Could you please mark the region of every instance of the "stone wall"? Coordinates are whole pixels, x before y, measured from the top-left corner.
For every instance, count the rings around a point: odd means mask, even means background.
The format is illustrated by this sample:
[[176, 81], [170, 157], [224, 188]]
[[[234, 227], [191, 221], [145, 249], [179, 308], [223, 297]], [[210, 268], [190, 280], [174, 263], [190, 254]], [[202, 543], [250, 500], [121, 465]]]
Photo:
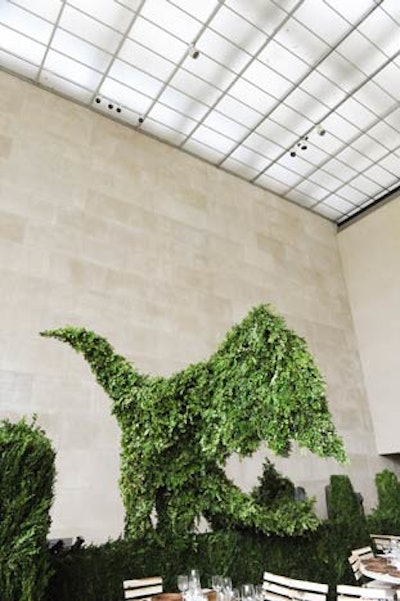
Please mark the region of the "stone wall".
[[[117, 483], [119, 474], [118, 427], [110, 414], [108, 399], [98, 387], [82, 358], [65, 345], [39, 336], [41, 330], [69, 324], [85, 326], [107, 337], [117, 350], [135, 363], [141, 371], [164, 375], [207, 357], [234, 322], [239, 321], [254, 304], [270, 302], [286, 317], [289, 325], [305, 336], [327, 380], [330, 406], [340, 434], [344, 437], [352, 463], [345, 469], [370, 505], [374, 500], [373, 474], [383, 465], [377, 457], [352, 323], [333, 224], [214, 167], [72, 103], [3, 73], [0, 77], [0, 260], [2, 299], [0, 318], [0, 416], [14, 419], [35, 412], [56, 447], [58, 472], [52, 536], [84, 536], [86, 540], [101, 541], [122, 533], [123, 515]], [[296, 453], [290, 459], [280, 460], [276, 464], [311, 494], [318, 494], [318, 511], [324, 515], [324, 488], [331, 474], [345, 471], [334, 462]], [[263, 452], [242, 463], [232, 457], [227, 470], [245, 489], [255, 484], [261, 469]]]

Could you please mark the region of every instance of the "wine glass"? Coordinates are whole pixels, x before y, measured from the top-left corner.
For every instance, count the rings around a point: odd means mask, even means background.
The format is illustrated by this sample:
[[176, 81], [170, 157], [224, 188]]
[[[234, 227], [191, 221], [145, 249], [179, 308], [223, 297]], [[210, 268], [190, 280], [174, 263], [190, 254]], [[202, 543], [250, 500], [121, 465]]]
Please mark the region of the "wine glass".
[[259, 584], [255, 586], [255, 600], [258, 601], [263, 601], [264, 597], [264, 593], [263, 586], [262, 584]]
[[212, 588], [216, 591], [217, 595], [216, 594], [217, 601], [220, 601], [222, 588], [223, 588], [223, 579], [221, 575], [213, 575], [212, 578]]
[[235, 588], [232, 591], [232, 599], [236, 601], [241, 601], [241, 595], [239, 589]]
[[189, 587], [189, 579], [187, 575], [178, 575], [177, 581], [177, 585], [179, 590], [182, 594], [183, 597], [185, 597], [185, 593], [186, 593]]

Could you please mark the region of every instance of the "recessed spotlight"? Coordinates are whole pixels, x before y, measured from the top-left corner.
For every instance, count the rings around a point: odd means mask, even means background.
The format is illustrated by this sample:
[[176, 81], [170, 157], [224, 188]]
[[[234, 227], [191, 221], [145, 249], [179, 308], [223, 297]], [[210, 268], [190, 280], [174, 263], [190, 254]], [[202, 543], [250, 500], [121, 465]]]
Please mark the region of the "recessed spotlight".
[[139, 117], [138, 120], [139, 124], [142, 124], [144, 122], [144, 118], [143, 117]]
[[102, 103], [101, 102], [101, 98], [100, 97], [96, 97], [95, 102], [98, 104]]
[[291, 157], [296, 157], [296, 152], [295, 151], [291, 151], [290, 154]]
[[114, 108], [114, 105], [111, 103], [108, 104], [108, 109], [111, 110]]

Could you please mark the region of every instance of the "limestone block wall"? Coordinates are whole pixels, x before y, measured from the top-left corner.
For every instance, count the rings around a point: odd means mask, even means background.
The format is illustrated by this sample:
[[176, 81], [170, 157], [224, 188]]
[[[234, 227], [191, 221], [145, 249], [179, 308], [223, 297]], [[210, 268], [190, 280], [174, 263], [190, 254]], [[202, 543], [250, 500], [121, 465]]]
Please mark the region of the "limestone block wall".
[[[97, 385], [82, 358], [65, 345], [39, 336], [41, 330], [69, 324], [85, 326], [103, 335], [144, 372], [165, 375], [208, 356], [234, 322], [239, 321], [254, 304], [270, 302], [285, 316], [289, 325], [305, 336], [327, 380], [329, 401], [338, 430], [345, 440], [351, 462], [345, 469], [330, 461], [295, 452], [291, 459], [276, 461], [278, 467], [318, 498], [318, 511], [325, 513], [324, 488], [331, 473], [349, 473], [356, 488], [364, 494], [368, 506], [375, 501], [374, 473], [387, 463], [377, 457], [356, 342], [337, 245], [335, 226], [327, 221], [197, 159], [6, 74], [0, 72], [0, 266], [1, 296], [0, 327], [0, 416], [15, 419], [36, 412], [57, 451], [57, 484], [53, 516], [52, 537], [83, 535], [87, 541], [102, 541], [122, 534], [123, 514], [117, 483], [119, 475], [119, 430], [109, 410], [108, 399]], [[247, 490], [257, 482], [265, 449], [243, 463], [232, 457], [227, 471]]]
[[378, 452], [384, 454], [398, 454], [400, 450], [400, 439], [398, 426], [400, 415], [399, 397], [400, 393], [400, 373], [399, 369], [400, 343], [400, 283], [399, 279], [400, 243], [400, 199], [397, 198], [367, 215], [350, 227], [340, 232], [338, 237], [359, 346], [368, 399], [370, 405]]

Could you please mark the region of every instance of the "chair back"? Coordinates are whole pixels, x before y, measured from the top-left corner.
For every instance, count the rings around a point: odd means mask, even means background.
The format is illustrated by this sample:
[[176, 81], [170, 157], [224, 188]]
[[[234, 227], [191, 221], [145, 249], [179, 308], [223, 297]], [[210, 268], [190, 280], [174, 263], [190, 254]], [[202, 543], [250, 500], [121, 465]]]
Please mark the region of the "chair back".
[[359, 582], [363, 577], [363, 576], [360, 569], [360, 557], [353, 553], [348, 557], [348, 561], [351, 567], [356, 582]]
[[352, 555], [356, 555], [357, 556], [361, 559], [365, 559], [374, 557], [374, 554], [371, 546], [365, 546], [360, 548], [354, 549], [351, 551]]
[[263, 592], [264, 600], [271, 601], [326, 601], [326, 597], [328, 592], [328, 585], [316, 582], [299, 580], [275, 574], [268, 572], [264, 572], [263, 579]]
[[372, 534], [371, 533], [371, 538], [374, 544], [377, 551], [381, 553], [390, 550], [391, 546], [391, 542], [394, 541], [399, 545], [400, 543], [400, 536], [396, 535]]
[[157, 594], [162, 593], [163, 589], [162, 577], [150, 577], [148, 578], [125, 580], [123, 581], [124, 597], [125, 600], [136, 599], [134, 600], [147, 601]]
[[391, 600], [395, 599], [395, 589], [383, 588], [368, 588], [360, 586], [344, 585], [337, 585], [337, 601], [355, 601], [372, 600], [378, 601]]

